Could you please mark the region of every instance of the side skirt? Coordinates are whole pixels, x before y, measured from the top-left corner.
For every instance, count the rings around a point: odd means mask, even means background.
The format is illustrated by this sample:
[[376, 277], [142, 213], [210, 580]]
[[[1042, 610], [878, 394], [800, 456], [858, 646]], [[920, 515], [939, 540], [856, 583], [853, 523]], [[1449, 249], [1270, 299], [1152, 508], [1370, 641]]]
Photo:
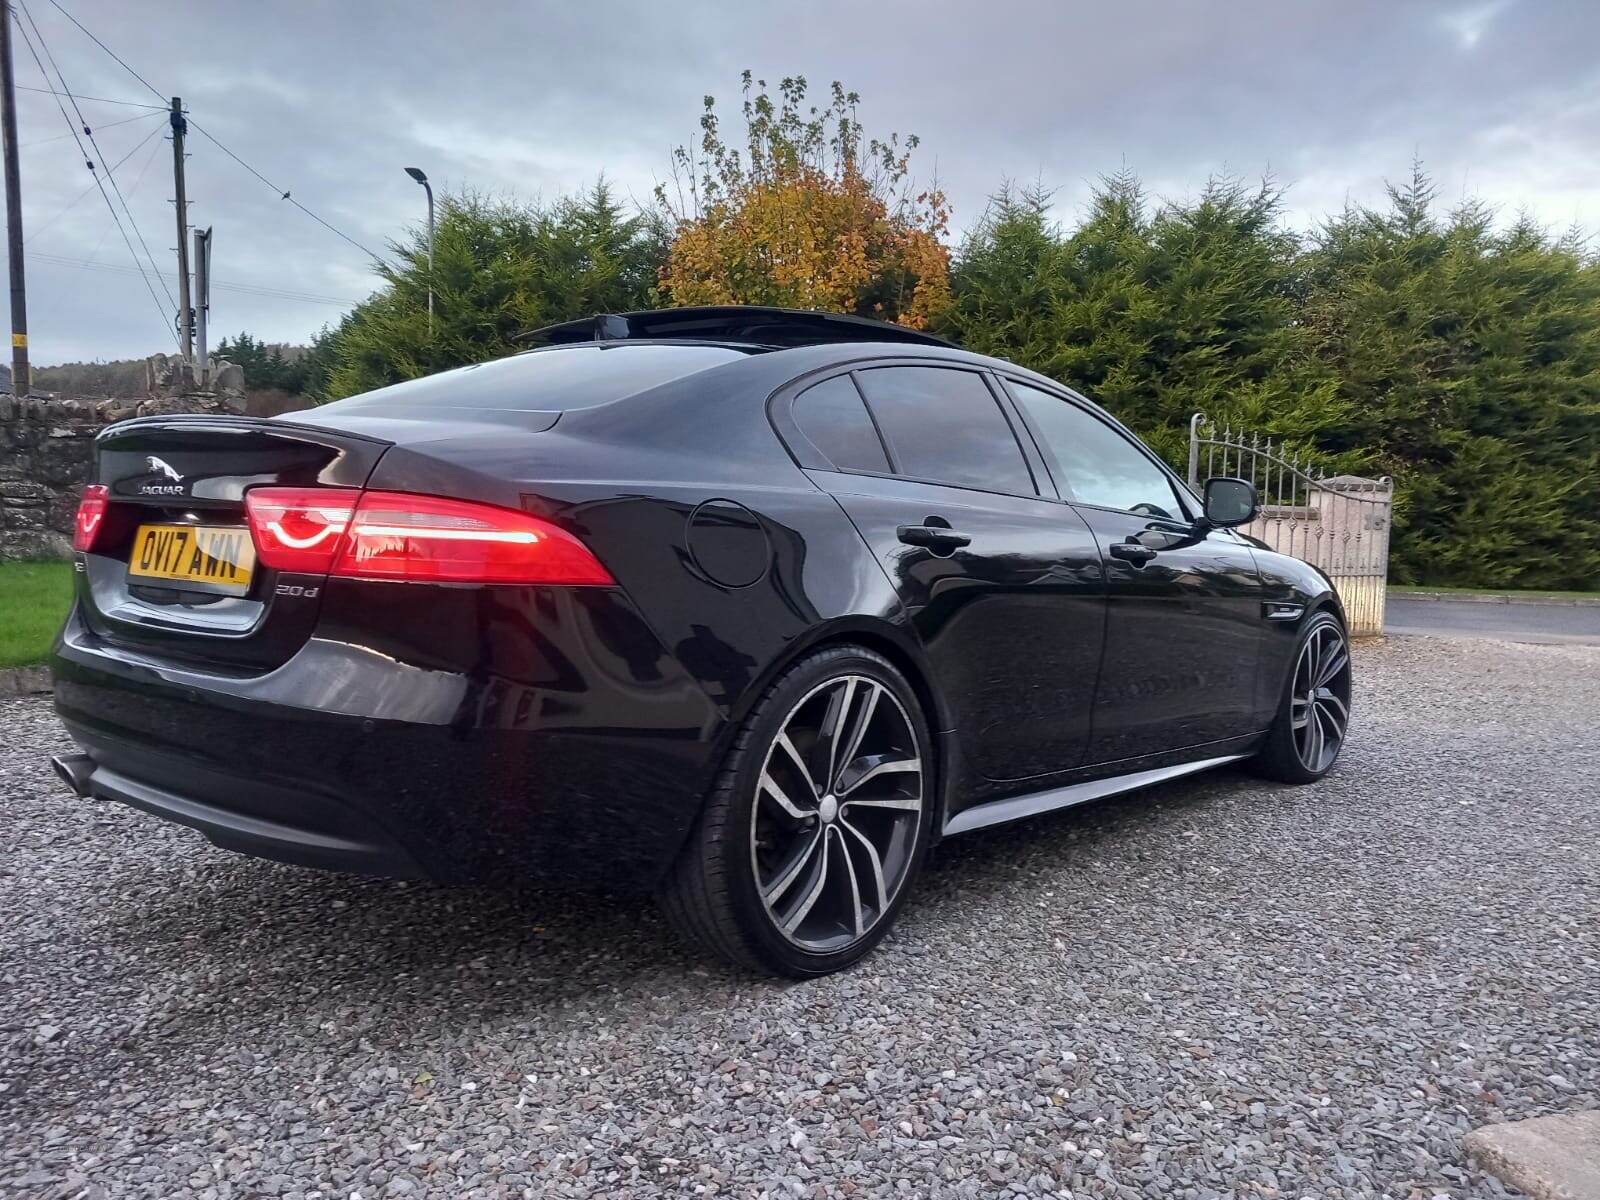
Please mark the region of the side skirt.
[[1229, 754], [1220, 756], [1082, 782], [1024, 795], [979, 804], [956, 813], [943, 827], [943, 836], [950, 836], [1070, 807], [1090, 801], [1131, 791], [1212, 768], [1248, 757], [1244, 754]]

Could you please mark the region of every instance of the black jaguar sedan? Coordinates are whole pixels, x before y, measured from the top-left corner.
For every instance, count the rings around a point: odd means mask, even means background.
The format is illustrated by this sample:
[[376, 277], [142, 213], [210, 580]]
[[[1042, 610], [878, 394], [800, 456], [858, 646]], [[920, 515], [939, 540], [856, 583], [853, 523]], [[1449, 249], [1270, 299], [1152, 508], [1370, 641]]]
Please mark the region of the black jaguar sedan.
[[616, 314], [538, 331], [539, 348], [279, 418], [168, 416], [129, 420], [102, 432], [75, 529], [76, 602], [54, 649], [57, 711], [82, 750], [55, 765], [79, 795], [122, 802], [197, 829], [219, 846], [295, 864], [441, 881], [524, 881], [652, 892], [688, 937], [737, 963], [799, 977], [836, 970], [884, 936], [933, 842], [1242, 759], [1278, 780], [1311, 782], [1334, 765], [1347, 728], [1352, 675], [1341, 603], [1323, 574], [1233, 531], [1257, 511], [1248, 482], [1213, 478], [1200, 498], [1107, 413], [1050, 378], [896, 327], [845, 317], [749, 307]]

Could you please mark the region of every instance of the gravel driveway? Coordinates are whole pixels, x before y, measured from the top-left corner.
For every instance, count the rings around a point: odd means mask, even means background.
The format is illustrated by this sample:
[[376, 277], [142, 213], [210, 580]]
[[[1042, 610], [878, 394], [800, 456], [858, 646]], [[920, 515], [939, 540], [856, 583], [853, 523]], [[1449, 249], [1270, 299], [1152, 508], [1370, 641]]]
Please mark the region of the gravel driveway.
[[1358, 718], [1343, 763], [1322, 786], [1286, 790], [1231, 771], [950, 843], [936, 855], [895, 935], [846, 976], [788, 986], [705, 965], [678, 949], [651, 909], [603, 899], [479, 893], [332, 876], [245, 860], [133, 811], [72, 800], [42, 761], [67, 743], [41, 701], [0, 704], [0, 804], [12, 849], [0, 871], [0, 1193], [7, 1196], [298, 1197], [653, 1195], [1259, 1197], [1482, 1197], [1506, 1194], [1464, 1161], [1459, 1140], [1471, 1125], [1600, 1105], [1600, 648], [1407, 639], [1358, 652]]

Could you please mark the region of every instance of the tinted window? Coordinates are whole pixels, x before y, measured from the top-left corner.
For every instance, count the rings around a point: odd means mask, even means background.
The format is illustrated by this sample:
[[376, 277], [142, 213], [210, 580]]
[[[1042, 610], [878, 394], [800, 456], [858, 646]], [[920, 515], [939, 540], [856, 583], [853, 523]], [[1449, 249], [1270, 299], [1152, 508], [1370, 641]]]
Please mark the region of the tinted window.
[[827, 380], [806, 390], [794, 401], [793, 416], [801, 431], [838, 469], [886, 473], [890, 468], [878, 435], [855, 384], [847, 375]]
[[642, 344], [603, 346], [588, 344], [546, 349], [448, 371], [386, 387], [327, 405], [322, 411], [372, 413], [422, 408], [552, 411], [578, 409], [600, 405], [746, 356], [750, 351], [723, 346]]
[[1008, 422], [980, 375], [969, 371], [918, 367], [888, 367], [860, 372], [860, 384], [890, 447], [897, 474], [986, 490], [1035, 495], [1032, 479]]
[[1166, 475], [1142, 451], [1118, 431], [1077, 406], [1040, 389], [1010, 381], [1009, 386], [1067, 477], [1063, 482], [1077, 500], [1092, 505], [1182, 519], [1185, 513]]

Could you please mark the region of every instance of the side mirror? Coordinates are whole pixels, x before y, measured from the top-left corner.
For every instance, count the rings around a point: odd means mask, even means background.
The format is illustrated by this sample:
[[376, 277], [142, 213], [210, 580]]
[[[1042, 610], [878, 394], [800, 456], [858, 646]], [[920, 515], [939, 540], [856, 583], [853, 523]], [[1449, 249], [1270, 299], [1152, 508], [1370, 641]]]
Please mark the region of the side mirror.
[[1217, 477], [1206, 480], [1203, 491], [1205, 523], [1213, 527], [1230, 528], [1248, 523], [1258, 514], [1260, 506], [1257, 490], [1253, 484], [1243, 479], [1226, 477]]

